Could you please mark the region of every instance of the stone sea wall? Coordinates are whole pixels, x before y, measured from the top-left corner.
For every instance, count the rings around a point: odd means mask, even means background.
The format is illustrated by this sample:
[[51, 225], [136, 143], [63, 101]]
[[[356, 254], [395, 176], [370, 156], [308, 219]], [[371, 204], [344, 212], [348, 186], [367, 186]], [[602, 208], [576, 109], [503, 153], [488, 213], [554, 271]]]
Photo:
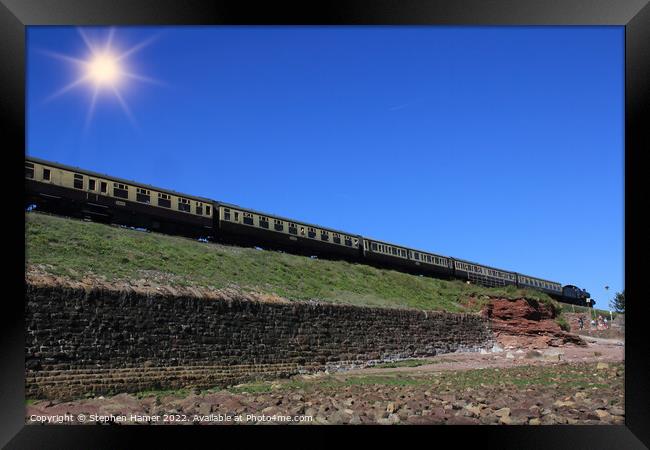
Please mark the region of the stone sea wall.
[[474, 351], [491, 345], [493, 337], [487, 318], [472, 314], [455, 314], [403, 309], [374, 308], [320, 303], [260, 302], [244, 297], [219, 299], [110, 290], [99, 288], [85, 289], [27, 283], [26, 289], [26, 398], [66, 399], [84, 396], [157, 389], [202, 388], [230, 385], [250, 380], [286, 376], [297, 373], [364, 364], [370, 361], [426, 356], [455, 351]]

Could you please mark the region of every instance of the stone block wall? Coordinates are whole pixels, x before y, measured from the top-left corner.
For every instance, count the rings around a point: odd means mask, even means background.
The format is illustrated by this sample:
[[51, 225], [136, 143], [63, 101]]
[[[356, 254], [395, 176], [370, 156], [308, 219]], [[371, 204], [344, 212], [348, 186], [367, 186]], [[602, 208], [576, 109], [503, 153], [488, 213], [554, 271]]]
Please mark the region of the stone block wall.
[[68, 399], [85, 395], [186, 387], [207, 388], [232, 384], [258, 378], [269, 378], [378, 360], [426, 356], [462, 350], [471, 351], [491, 345], [492, 336], [487, 319], [474, 314], [456, 314], [317, 303], [265, 303], [243, 298], [218, 300], [185, 296], [155, 295], [100, 289], [84, 289], [26, 284], [26, 389], [28, 398]]

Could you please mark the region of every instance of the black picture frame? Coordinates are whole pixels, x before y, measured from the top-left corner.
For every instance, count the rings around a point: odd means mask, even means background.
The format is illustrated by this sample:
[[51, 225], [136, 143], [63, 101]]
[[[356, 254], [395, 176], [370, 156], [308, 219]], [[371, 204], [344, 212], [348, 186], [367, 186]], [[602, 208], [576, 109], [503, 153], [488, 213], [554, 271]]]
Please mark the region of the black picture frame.
[[[24, 253], [24, 237], [23, 170], [25, 143], [25, 27], [31, 25], [246, 25], [254, 24], [355, 25], [616, 25], [625, 27], [625, 286], [627, 297], [625, 363], [625, 426], [458, 427], [353, 427], [348, 435], [383, 440], [397, 432], [400, 445], [429, 443], [434, 446], [451, 445], [443, 442], [460, 442], [471, 436], [481, 446], [490, 445], [500, 448], [627, 448], [644, 448], [650, 445], [650, 399], [648, 392], [649, 364], [643, 321], [650, 317], [642, 281], [639, 276], [646, 247], [640, 239], [644, 225], [642, 183], [644, 172], [641, 157], [648, 148], [647, 138], [650, 80], [650, 7], [647, 0], [428, 0], [387, 0], [338, 2], [254, 3], [242, 1], [156, 0], [0, 0], [0, 107], [4, 145], [3, 207], [10, 210], [10, 227], [5, 232], [5, 259], [12, 255], [4, 269], [5, 279], [2, 319], [2, 388], [0, 392], [0, 443], [10, 448], [133, 448], [133, 434], [145, 435], [149, 445], [159, 439], [171, 446], [169, 429], [179, 430], [185, 446], [188, 438], [208, 438], [215, 444], [224, 446], [223, 437], [243, 439], [253, 434], [251, 427], [179, 427], [27, 426], [24, 419], [24, 303], [24, 267], [17, 262]], [[284, 441], [293, 431], [282, 427], [255, 427], [267, 441], [272, 430], [282, 429], [284, 445], [308, 445], [331, 436], [332, 427], [297, 427], [302, 437], [300, 441]], [[420, 442], [409, 438], [416, 433]]]

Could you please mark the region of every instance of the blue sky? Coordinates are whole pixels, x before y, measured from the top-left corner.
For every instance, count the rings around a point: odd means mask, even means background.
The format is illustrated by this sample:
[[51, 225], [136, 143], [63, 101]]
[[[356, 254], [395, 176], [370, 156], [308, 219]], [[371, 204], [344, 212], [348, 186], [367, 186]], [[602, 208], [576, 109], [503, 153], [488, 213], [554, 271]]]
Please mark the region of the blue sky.
[[[28, 27], [27, 39], [27, 154], [353, 232], [368, 236], [587, 288], [602, 308], [624, 284], [624, 27], [424, 27], [122, 27], [114, 29], [111, 46], [117, 54], [142, 44], [122, 59], [123, 69], [142, 78], [124, 78], [118, 87], [123, 103], [109, 90], [100, 90], [91, 114], [92, 84], [81, 83], [59, 95], [53, 95], [80, 77], [77, 65], [55, 54], [86, 60], [90, 52], [77, 27]], [[88, 43], [99, 49], [110, 36], [109, 28], [83, 28]]]

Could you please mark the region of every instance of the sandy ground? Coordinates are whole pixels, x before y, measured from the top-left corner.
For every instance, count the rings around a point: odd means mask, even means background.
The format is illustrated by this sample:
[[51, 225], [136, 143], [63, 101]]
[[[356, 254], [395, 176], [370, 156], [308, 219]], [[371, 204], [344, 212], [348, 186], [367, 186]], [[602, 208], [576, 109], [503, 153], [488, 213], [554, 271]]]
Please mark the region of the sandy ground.
[[[454, 353], [438, 355], [431, 359], [434, 363], [415, 367], [404, 367], [390, 369], [393, 371], [409, 373], [450, 370], [460, 370], [490, 368], [502, 368], [562, 362], [576, 363], [581, 362], [624, 362], [624, 341], [619, 339], [605, 339], [582, 336], [587, 343], [587, 347], [569, 346], [558, 348], [550, 348], [542, 350], [508, 349], [494, 352], [490, 351], [486, 353]], [[385, 372], [385, 369], [366, 368], [345, 372], [352, 374]]]

